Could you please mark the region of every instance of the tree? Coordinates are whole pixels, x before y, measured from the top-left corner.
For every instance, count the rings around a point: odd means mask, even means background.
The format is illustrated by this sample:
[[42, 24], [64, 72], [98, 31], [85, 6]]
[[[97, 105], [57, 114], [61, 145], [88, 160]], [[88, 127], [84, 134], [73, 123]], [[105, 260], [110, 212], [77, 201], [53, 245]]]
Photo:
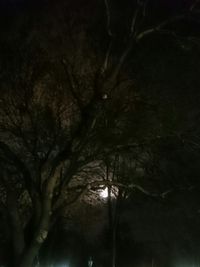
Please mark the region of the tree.
[[[31, 266], [48, 234], [51, 225], [56, 219], [56, 215], [63, 206], [73, 200], [92, 185], [88, 181], [81, 181], [81, 186], [76, 186], [76, 190], [70, 192], [70, 184], [85, 167], [90, 167], [102, 160], [108, 154], [113, 154], [127, 147], [134, 147], [143, 141], [137, 135], [133, 135], [133, 128], [137, 128], [137, 119], [134, 126], [130, 117], [138, 111], [140, 105], [148, 109], [152, 107], [151, 103], [145, 101], [132, 90], [133, 83], [126, 73], [128, 58], [134, 47], [135, 51], [144, 38], [160, 33], [169, 35], [176, 39], [193, 43], [197, 41], [194, 37], [178, 36], [172, 28], [179, 28], [179, 21], [189, 24], [197, 18], [197, 12], [198, 2], [187, 7], [186, 11], [179, 14], [172, 14], [168, 17], [155, 22], [147, 14], [148, 7], [153, 12], [153, 4], [146, 2], [136, 1], [133, 6], [133, 14], [128, 13], [127, 6], [122, 4], [128, 20], [119, 20], [117, 14], [119, 7], [105, 0], [103, 4], [98, 3], [102, 10], [103, 18], [97, 17], [101, 22], [105, 19], [104, 24], [104, 33], [99, 29], [97, 40], [103, 39], [106, 45], [100, 46], [93, 39], [97, 24], [93, 22], [94, 28], [89, 27], [88, 11], [91, 6], [95, 10], [96, 4], [89, 4], [84, 15], [72, 13], [73, 17], [65, 18], [62, 8], [73, 8], [72, 2], [64, 4], [60, 7], [56, 5], [56, 16], [47, 19], [53, 27], [51, 31], [46, 29], [42, 20], [46, 17], [40, 16], [44, 28], [37, 33], [37, 25], [33, 24], [27, 28], [23, 24], [17, 27], [24, 30], [23, 42], [19, 40], [21, 36], [15, 38], [22, 48], [14, 50], [13, 43], [9, 43], [11, 49], [5, 48], [7, 56], [4, 61], [1, 87], [2, 93], [0, 106], [1, 122], [1, 140], [0, 145], [2, 166], [1, 183], [3, 193], [2, 206], [9, 206], [9, 216], [15, 234], [13, 238], [15, 261], [15, 266], [26, 267]], [[27, 215], [22, 226], [20, 210], [20, 196], [27, 194], [26, 204], [32, 209]], [[150, 131], [150, 137], [155, 136], [160, 126]], [[11, 60], [8, 56], [11, 52], [15, 55]], [[17, 195], [13, 192], [12, 188], [17, 188]], [[58, 50], [58, 43], [61, 38], [62, 42]], [[27, 237], [25, 232], [33, 233]], [[60, 18], [59, 24], [54, 18]], [[117, 28], [122, 21], [122, 28]], [[87, 22], [80, 23], [81, 18]], [[162, 16], [162, 5], [159, 11]], [[60, 20], [63, 26], [59, 28]], [[147, 135], [149, 144], [151, 139]], [[80, 2], [79, 13], [82, 7]], [[58, 28], [61, 33], [57, 34]], [[31, 29], [30, 34], [26, 33]]]

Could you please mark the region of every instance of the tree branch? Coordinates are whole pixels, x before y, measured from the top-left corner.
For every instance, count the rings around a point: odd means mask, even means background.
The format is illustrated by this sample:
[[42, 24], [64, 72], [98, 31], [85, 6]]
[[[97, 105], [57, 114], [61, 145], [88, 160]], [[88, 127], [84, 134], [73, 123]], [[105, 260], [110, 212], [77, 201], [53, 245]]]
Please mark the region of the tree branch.
[[[137, 35], [135, 39], [136, 41], [137, 42], [138, 42], [145, 37], [151, 34], [156, 32], [160, 32], [162, 33], [163, 28], [168, 25], [172, 23], [186, 18], [186, 15], [185, 14], [181, 14], [179, 15], [178, 15], [163, 21], [157, 25], [151, 28], [145, 30], [141, 32]], [[173, 31], [172, 33], [174, 34]]]
[[113, 35], [111, 28], [111, 15], [109, 5], [108, 0], [104, 0], [105, 7], [106, 11], [106, 16], [107, 22], [106, 20], [107, 24], [106, 22], [107, 29], [107, 33], [111, 38]]
[[139, 6], [135, 11], [133, 15], [132, 21], [131, 22], [130, 33], [130, 37], [135, 33], [136, 27], [136, 22], [138, 17], [139, 11]]
[[[173, 191], [172, 189], [165, 191], [161, 193], [153, 193], [149, 191], [143, 187], [139, 185], [135, 184], [131, 184], [127, 185], [116, 181], [104, 180], [100, 181], [95, 181], [82, 186], [79, 185], [79, 186], [70, 187], [69, 190], [72, 191], [79, 190], [82, 192], [81, 194], [87, 190], [93, 190], [91, 191], [101, 190], [103, 185], [103, 188], [110, 187], [115, 187], [119, 189], [129, 190], [132, 191], [136, 189], [145, 195], [152, 197], [160, 197], [164, 198], [167, 194]], [[82, 190], [84, 191], [81, 191]]]
[[31, 179], [31, 175], [29, 171], [25, 165], [19, 158], [15, 153], [10, 150], [9, 146], [4, 143], [0, 141], [0, 150], [2, 150], [7, 158], [12, 161], [13, 165], [17, 168], [20, 173], [22, 173], [23, 177], [27, 187], [27, 189], [29, 193], [31, 198], [32, 198], [35, 191], [37, 191], [37, 187], [33, 180]]

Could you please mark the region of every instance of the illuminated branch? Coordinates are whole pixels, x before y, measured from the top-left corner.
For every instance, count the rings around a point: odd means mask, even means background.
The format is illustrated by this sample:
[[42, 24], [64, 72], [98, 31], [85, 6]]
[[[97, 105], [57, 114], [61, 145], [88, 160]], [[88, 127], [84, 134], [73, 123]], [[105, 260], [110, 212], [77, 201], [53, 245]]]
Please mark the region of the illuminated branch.
[[109, 5], [108, 0], [104, 0], [104, 2], [106, 10], [107, 25], [107, 32], [110, 37], [114, 36], [113, 35], [112, 31], [111, 30], [111, 17]]
[[[144, 32], [140, 32], [136, 37], [136, 42], [138, 42], [143, 38], [153, 33], [158, 32], [162, 33], [164, 27], [172, 23], [186, 18], [186, 15], [185, 14], [181, 14], [181, 15], [176, 16], [168, 19], [160, 23], [156, 26], [143, 31]], [[174, 35], [174, 33], [172, 30], [172, 35]], [[168, 31], [169, 33], [171, 32], [169, 31]]]
[[[131, 34], [128, 42], [119, 59], [118, 63], [114, 69], [112, 73], [111, 78], [112, 81], [116, 79], [119, 73], [121, 68], [125, 61], [128, 55], [132, 49], [134, 44], [140, 41], [145, 37], [150, 35], [154, 33], [165, 33], [170, 34], [174, 36], [176, 36], [176, 32], [165, 29], [165, 27], [175, 22], [180, 21], [186, 19], [195, 20], [191, 17], [191, 13], [185, 13], [175, 16], [163, 21], [157, 25], [151, 28], [150, 28], [138, 33], [137, 35], [133, 35], [135, 28], [137, 17], [138, 12], [137, 9], [133, 17], [131, 25]], [[197, 4], [196, 2], [195, 6], [194, 4], [191, 11], [194, 11], [194, 9]], [[147, 1], [146, 4], [144, 5], [147, 5]], [[200, 0], [196, 1], [199, 2], [199, 1]]]
[[122, 53], [119, 59], [118, 63], [112, 72], [108, 85], [109, 90], [113, 89], [113, 87], [115, 87], [116, 82], [117, 78], [122, 66], [124, 63], [126, 59], [129, 54], [130, 51], [132, 50], [134, 42], [134, 37], [132, 36], [129, 40], [126, 47]]
[[[173, 191], [173, 189], [168, 190], [161, 193], [153, 193], [149, 191], [141, 186], [136, 184], [132, 184], [128, 185], [115, 181], [104, 180], [102, 181], [96, 181], [86, 184], [88, 185], [70, 187], [69, 190], [72, 191], [80, 190], [78, 191], [82, 193], [79, 195], [82, 195], [85, 191], [90, 190], [94, 191], [99, 190], [105, 189], [107, 187], [112, 187], [112, 186], [117, 188], [120, 189], [132, 191], [137, 190], [142, 193], [148, 196], [153, 197], [159, 197], [164, 198], [165, 196]], [[82, 192], [81, 190], [82, 188]]]
[[136, 27], [136, 23], [139, 12], [139, 8], [137, 8], [134, 13], [133, 16], [131, 23], [130, 32], [130, 36], [132, 36], [135, 32]]
[[146, 11], [149, 0], [146, 0], [143, 5], [143, 15], [145, 18], [146, 15]]
[[102, 66], [101, 71], [102, 74], [105, 73], [105, 72], [108, 68], [109, 57], [110, 57], [112, 46], [113, 40], [112, 42], [113, 34], [111, 28], [111, 17], [109, 5], [108, 0], [104, 0], [105, 7], [106, 11], [106, 27], [107, 33], [110, 38], [109, 44], [107, 49], [104, 61]]
[[108, 68], [109, 57], [110, 57], [112, 46], [112, 41], [111, 39], [107, 49], [103, 65], [101, 71], [101, 72], [103, 75]]

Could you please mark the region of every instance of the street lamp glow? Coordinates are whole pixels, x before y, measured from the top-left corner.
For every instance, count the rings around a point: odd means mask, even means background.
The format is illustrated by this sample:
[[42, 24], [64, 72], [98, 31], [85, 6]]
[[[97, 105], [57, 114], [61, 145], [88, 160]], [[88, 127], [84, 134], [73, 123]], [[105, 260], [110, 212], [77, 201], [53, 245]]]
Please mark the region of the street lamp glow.
[[[109, 196], [109, 191], [108, 187], [106, 187], [104, 188], [99, 190], [98, 193], [99, 191], [99, 196], [104, 199], [108, 198]], [[118, 188], [114, 186], [111, 187], [110, 196], [112, 198], [116, 198], [118, 194]]]
[[100, 197], [105, 198], [109, 197], [108, 196], [108, 187], [107, 187], [104, 189], [100, 190]]

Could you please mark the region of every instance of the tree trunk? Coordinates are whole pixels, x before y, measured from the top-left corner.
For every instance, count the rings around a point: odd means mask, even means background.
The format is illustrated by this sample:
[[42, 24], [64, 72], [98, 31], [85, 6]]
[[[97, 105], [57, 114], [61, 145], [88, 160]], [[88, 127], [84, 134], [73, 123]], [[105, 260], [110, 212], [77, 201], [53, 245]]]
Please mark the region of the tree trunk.
[[108, 209], [109, 227], [109, 235], [110, 251], [111, 255], [110, 260], [110, 266], [115, 267], [116, 267], [116, 243], [117, 225], [117, 221], [116, 207], [116, 203], [113, 203], [112, 201], [111, 192], [111, 188], [108, 188]]
[[116, 245], [117, 239], [116, 241], [117, 227], [117, 222], [114, 226], [113, 224], [112, 239], [112, 259], [111, 257], [112, 263], [112, 267], [116, 267]]
[[25, 252], [21, 262], [20, 267], [32, 267], [34, 261], [39, 252], [40, 249], [42, 245], [46, 239], [49, 231], [50, 219], [51, 218], [52, 202], [53, 193], [57, 178], [52, 172], [51, 176], [52, 175], [47, 182], [46, 187], [43, 192], [42, 205], [42, 212], [40, 222], [37, 229], [32, 241], [29, 247]]
[[7, 187], [7, 202], [8, 212], [11, 230], [12, 235], [13, 255], [13, 262], [16, 266], [18, 264], [24, 250], [25, 245], [23, 227], [20, 218], [17, 205], [17, 199], [12, 189]]
[[[44, 210], [42, 216], [44, 218], [42, 218], [39, 226], [34, 235], [29, 247], [25, 251], [21, 262], [20, 267], [31, 267], [35, 259], [38, 254], [40, 249], [46, 238], [48, 234], [49, 229], [48, 228], [50, 219], [50, 215], [47, 216], [48, 211], [46, 210]], [[50, 198], [45, 201], [50, 202], [51, 202]]]
[[[119, 190], [118, 195], [115, 201], [116, 201], [114, 205], [112, 207], [113, 211], [112, 212], [112, 217], [111, 234], [111, 265], [112, 267], [116, 267], [117, 251], [117, 233], [119, 221], [120, 213], [120, 207], [121, 197], [121, 193]], [[111, 204], [112, 206], [112, 201]]]
[[[44, 210], [42, 216], [44, 218], [42, 218], [39, 226], [28, 249], [25, 252], [21, 262], [20, 267], [31, 267], [34, 261], [34, 260], [38, 254], [41, 247], [47, 237], [49, 229], [48, 228], [50, 219], [50, 215], [47, 216], [48, 211], [46, 210]], [[50, 202], [49, 198], [47, 201]]]
[[18, 266], [23, 267], [32, 267], [33, 262], [37, 255], [42, 244], [43, 243], [39, 243], [35, 241], [32, 245], [31, 243], [31, 247], [26, 251], [24, 256], [22, 260], [20, 265]]

